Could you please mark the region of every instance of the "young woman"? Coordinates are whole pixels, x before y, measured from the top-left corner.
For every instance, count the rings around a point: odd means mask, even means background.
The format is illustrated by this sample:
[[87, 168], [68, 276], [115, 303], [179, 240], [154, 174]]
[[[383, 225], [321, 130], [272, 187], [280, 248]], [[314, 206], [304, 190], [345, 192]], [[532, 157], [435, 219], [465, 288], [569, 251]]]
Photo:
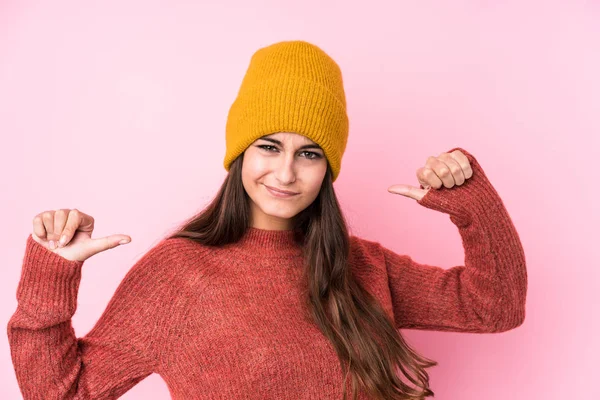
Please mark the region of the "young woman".
[[388, 191], [415, 199], [422, 206], [448, 214], [462, 236], [466, 263], [449, 269], [417, 263], [409, 257], [349, 233], [332, 184], [338, 177], [349, 131], [345, 97], [340, 68], [321, 48], [304, 41], [285, 41], [259, 49], [253, 56], [227, 121], [224, 167], [229, 173], [212, 203], [156, 244], [131, 267], [93, 329], [82, 338], [75, 337], [72, 325], [83, 263], [88, 257], [131, 240], [126, 234], [91, 239], [95, 219], [77, 209], [40, 212], [33, 220], [33, 232], [28, 238], [17, 295], [18, 306], [7, 327], [17, 380], [25, 399], [116, 399], [150, 374], [157, 373], [165, 380], [173, 399], [337, 399], [420, 399], [433, 395], [425, 369], [437, 364], [417, 354], [403, 339], [399, 328], [462, 332], [502, 332], [519, 326], [524, 321], [527, 279], [524, 251], [510, 216], [474, 156], [460, 147], [430, 158], [417, 172], [420, 188], [394, 184]]

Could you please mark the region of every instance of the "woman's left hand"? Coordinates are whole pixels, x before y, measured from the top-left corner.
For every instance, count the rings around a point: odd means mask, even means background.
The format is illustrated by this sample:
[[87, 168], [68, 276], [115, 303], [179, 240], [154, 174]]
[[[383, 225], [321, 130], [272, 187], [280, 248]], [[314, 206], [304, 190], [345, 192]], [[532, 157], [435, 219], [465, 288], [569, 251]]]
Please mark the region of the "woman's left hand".
[[417, 200], [421, 200], [431, 188], [439, 189], [443, 185], [448, 188], [452, 188], [455, 185], [461, 185], [474, 174], [468, 159], [460, 150], [456, 150], [450, 153], [443, 153], [436, 157], [431, 156], [427, 160], [425, 166], [417, 170], [417, 178], [423, 189], [404, 184], [399, 184], [393, 185], [388, 188], [388, 192], [402, 195]]

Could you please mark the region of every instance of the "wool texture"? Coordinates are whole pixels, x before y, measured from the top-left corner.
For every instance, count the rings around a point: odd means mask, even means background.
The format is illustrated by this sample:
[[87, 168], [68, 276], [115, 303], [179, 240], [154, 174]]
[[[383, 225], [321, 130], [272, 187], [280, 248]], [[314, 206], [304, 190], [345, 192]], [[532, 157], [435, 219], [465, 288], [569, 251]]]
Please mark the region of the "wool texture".
[[[220, 247], [207, 247], [187, 239], [161, 239], [128, 270], [95, 326], [84, 337], [77, 337], [72, 324], [84, 262], [68, 261], [28, 237], [17, 292], [18, 306], [6, 327], [16, 377], [24, 399], [116, 399], [152, 373], [158, 373], [163, 378], [173, 399], [341, 399], [343, 372], [333, 347], [310, 318], [305, 299], [306, 285], [303, 279], [303, 246], [294, 239], [293, 232], [250, 228], [239, 242]], [[417, 204], [449, 215], [461, 236], [465, 253], [464, 264], [446, 268], [420, 263], [377, 242], [351, 235], [349, 267], [356, 278], [381, 304], [398, 329], [411, 329], [479, 333], [503, 332], [517, 327], [524, 322], [527, 281], [525, 254], [514, 225], [500, 197], [473, 156], [462, 148], [454, 148], [463, 151], [471, 162], [473, 176], [462, 185], [451, 188], [430, 189]], [[415, 349], [426, 356], [427, 349]], [[362, 391], [359, 398], [368, 399]]]
[[332, 181], [336, 180], [340, 172], [342, 159], [347, 143], [349, 131], [349, 121], [346, 109], [346, 101], [341, 70], [338, 64], [321, 48], [311, 43], [300, 40], [279, 42], [262, 48], [255, 52], [251, 59], [237, 96], [229, 111], [226, 126], [226, 153], [223, 161], [225, 169], [229, 172], [231, 163], [251, 144], [262, 136], [280, 132], [292, 132], [308, 137], [322, 148], [332, 170]]

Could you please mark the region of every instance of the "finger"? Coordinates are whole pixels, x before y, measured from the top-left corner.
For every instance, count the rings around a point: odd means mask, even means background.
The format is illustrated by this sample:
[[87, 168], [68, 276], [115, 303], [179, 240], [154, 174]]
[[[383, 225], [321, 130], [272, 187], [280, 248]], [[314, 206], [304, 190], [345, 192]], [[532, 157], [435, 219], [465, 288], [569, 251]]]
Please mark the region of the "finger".
[[120, 245], [120, 241], [125, 240], [128, 244], [131, 240], [130, 236], [125, 235], [113, 235], [101, 238], [92, 239], [90, 247], [89, 247], [93, 255], [106, 250], [111, 249]]
[[428, 191], [408, 185], [402, 184], [396, 184], [398, 185], [393, 185], [388, 188], [389, 193], [399, 194], [416, 200], [419, 200], [423, 198]]
[[443, 186], [450, 188], [454, 185], [454, 180], [450, 171], [446, 164], [436, 157], [431, 156], [427, 159], [425, 167], [430, 169], [437, 178], [437, 179], [430, 177], [429, 180], [431, 180], [435, 183], [432, 186], [437, 189], [441, 188]]
[[422, 167], [417, 170], [417, 178], [419, 182], [424, 188], [433, 187], [437, 189], [441, 187], [443, 183], [431, 168], [426, 167]]
[[[62, 233], [67, 220], [67, 217], [70, 210], [68, 209], [60, 209], [55, 211], [54, 216], [54, 232], [57, 238], [60, 238]], [[59, 240], [59, 248], [60, 246], [60, 239]]]
[[92, 216], [85, 213], [77, 209], [72, 209], [74, 210], [70, 211], [75, 213], [78, 220], [78, 225], [76, 229], [77, 230], [91, 234], [94, 228], [94, 219]]
[[75, 210], [70, 210], [67, 219], [65, 226], [60, 237], [59, 246], [63, 247], [69, 243], [75, 234], [80, 223], [81, 219], [81, 214], [76, 212], [72, 212]]
[[46, 239], [46, 230], [44, 226], [42, 215], [42, 213], [41, 213], [37, 215], [36, 215], [33, 220], [33, 232], [38, 238], [43, 239], [41, 240]]
[[449, 167], [446, 163], [442, 161], [438, 158], [430, 157], [427, 162], [428, 167], [432, 169], [433, 171], [438, 177], [442, 182], [445, 187], [450, 188], [454, 186], [455, 182]]
[[472, 177], [473, 173], [473, 171], [469, 160], [466, 155], [459, 150], [456, 150], [449, 154], [456, 160], [460, 166], [466, 179], [468, 179]]
[[55, 240], [54, 233], [54, 211], [46, 211], [42, 213], [42, 217], [44, 228], [46, 232], [46, 239], [50, 241]]
[[455, 184], [460, 186], [464, 183], [465, 177], [462, 169], [459, 163], [451, 155], [447, 153], [442, 153], [438, 158], [441, 162], [445, 164], [451, 175]]

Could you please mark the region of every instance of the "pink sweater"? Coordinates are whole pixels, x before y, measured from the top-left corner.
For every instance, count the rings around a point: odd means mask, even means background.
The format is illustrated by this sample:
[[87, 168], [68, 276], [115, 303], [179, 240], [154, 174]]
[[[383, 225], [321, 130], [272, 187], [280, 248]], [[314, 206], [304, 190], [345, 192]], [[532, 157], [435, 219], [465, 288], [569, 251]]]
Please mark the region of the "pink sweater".
[[[13, 364], [24, 399], [116, 399], [151, 373], [158, 373], [165, 381], [173, 399], [341, 399], [342, 370], [332, 346], [309, 319], [303, 298], [302, 271], [302, 247], [292, 239], [292, 231], [274, 231], [251, 228], [240, 242], [220, 248], [209, 248], [186, 239], [163, 239], [138, 260], [127, 273], [101, 317], [88, 334], [80, 338], [75, 337], [71, 319], [75, 312], [83, 262], [68, 261], [28, 237], [17, 294], [18, 306], [7, 326]], [[473, 156], [461, 148], [456, 148], [468, 155], [475, 174], [460, 187], [431, 189], [418, 204], [448, 214], [460, 232], [465, 252], [465, 264], [446, 269], [416, 262], [406, 255], [397, 254], [376, 242], [351, 236], [350, 267], [366, 289], [376, 296], [399, 328], [478, 333], [503, 332], [519, 326], [524, 321], [527, 284], [525, 255], [516, 230], [500, 198]]]

